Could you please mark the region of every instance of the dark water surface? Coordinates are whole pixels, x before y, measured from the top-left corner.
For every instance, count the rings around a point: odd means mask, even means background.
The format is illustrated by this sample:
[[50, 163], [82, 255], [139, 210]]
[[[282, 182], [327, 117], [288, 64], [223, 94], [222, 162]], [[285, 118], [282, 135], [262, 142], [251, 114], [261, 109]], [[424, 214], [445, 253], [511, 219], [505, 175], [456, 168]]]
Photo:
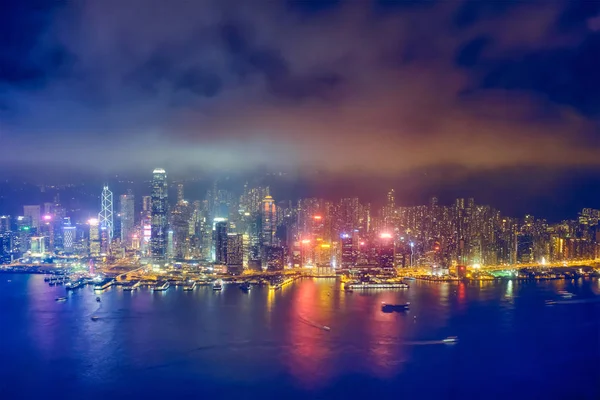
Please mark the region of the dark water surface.
[[[114, 287], [102, 293], [100, 304], [90, 286], [71, 293], [65, 303], [54, 300], [65, 293], [64, 287], [49, 287], [41, 275], [0, 274], [0, 399], [45, 398], [77, 399], [164, 398], [216, 396], [220, 398], [350, 398], [381, 399], [393, 398], [448, 399], [600, 399], [600, 302], [546, 306], [546, 299], [556, 299], [558, 290], [567, 289], [582, 299], [600, 295], [599, 280], [485, 283], [479, 284], [412, 282], [410, 290], [344, 293], [335, 280], [304, 279], [275, 292], [257, 287], [245, 294], [235, 285], [226, 285], [220, 294], [205, 286], [188, 293], [173, 287], [164, 293], [143, 289], [130, 293]], [[411, 302], [411, 311], [405, 314], [382, 314], [381, 303]], [[461, 341], [455, 345], [439, 344], [440, 339], [457, 335]], [[98, 315], [101, 320], [91, 321], [91, 315]]]

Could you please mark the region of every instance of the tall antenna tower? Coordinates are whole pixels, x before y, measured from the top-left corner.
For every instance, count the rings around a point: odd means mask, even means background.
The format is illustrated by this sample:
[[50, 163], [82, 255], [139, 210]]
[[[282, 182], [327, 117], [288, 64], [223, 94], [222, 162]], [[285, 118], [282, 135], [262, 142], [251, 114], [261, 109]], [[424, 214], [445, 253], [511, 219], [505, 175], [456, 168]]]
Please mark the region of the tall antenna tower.
[[109, 240], [111, 240], [112, 242], [114, 225], [113, 218], [113, 193], [109, 190], [107, 185], [105, 185], [102, 192], [101, 197], [101, 210], [98, 216], [99, 223], [100, 227], [104, 227], [108, 230], [109, 236]]

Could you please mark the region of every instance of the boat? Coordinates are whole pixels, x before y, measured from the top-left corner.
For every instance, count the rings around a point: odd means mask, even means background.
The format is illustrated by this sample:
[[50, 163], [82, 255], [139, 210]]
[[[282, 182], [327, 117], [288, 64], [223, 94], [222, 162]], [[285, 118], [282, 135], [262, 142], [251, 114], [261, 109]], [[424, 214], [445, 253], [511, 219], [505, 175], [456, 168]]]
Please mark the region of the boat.
[[49, 284], [49, 286], [55, 286], [56, 285], [56, 281], [50, 281]]
[[354, 292], [353, 291], [353, 289], [349, 286], [344, 286], [344, 291], [350, 293]]
[[55, 300], [58, 302], [62, 302], [67, 300], [67, 297], [57, 297]]
[[574, 294], [564, 290], [562, 290], [557, 293], [561, 296], [561, 297], [565, 299], [569, 299], [574, 297]]
[[100, 297], [96, 297], [96, 301], [99, 302], [101, 302], [101, 298]]
[[193, 291], [196, 287], [196, 281], [192, 281], [185, 284], [184, 283], [183, 290], [186, 291]]
[[409, 285], [405, 283], [397, 282], [355, 282], [351, 283], [345, 284], [345, 287], [355, 290], [356, 289], [399, 289], [408, 289]]
[[249, 282], [244, 282], [239, 286], [241, 290], [247, 292], [251, 290], [251, 286]]
[[450, 336], [442, 340], [444, 343], [449, 344], [455, 343], [458, 342], [458, 337], [456, 336]]
[[406, 311], [409, 309], [410, 303], [400, 304], [390, 304], [382, 303], [382, 312], [390, 313], [393, 312], [401, 312]]
[[44, 282], [49, 282], [50, 281], [50, 277], [49, 276], [45, 276], [44, 278]]
[[218, 280], [213, 283], [213, 290], [216, 291], [221, 291], [223, 287], [222, 284], [223, 283], [219, 280]]
[[329, 331], [332, 329], [328, 326], [323, 326], [322, 329], [328, 331]]
[[97, 316], [91, 316], [91, 320], [94, 321], [96, 321], [100, 318]]

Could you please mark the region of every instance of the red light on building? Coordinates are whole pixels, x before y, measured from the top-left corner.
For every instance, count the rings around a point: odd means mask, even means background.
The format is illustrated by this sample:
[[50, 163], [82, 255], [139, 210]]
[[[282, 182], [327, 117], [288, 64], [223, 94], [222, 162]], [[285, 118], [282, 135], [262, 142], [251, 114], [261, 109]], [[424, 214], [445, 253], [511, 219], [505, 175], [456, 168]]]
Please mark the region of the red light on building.
[[322, 216], [318, 215], [316, 215], [312, 217], [316, 220], [321, 220], [322, 218]]

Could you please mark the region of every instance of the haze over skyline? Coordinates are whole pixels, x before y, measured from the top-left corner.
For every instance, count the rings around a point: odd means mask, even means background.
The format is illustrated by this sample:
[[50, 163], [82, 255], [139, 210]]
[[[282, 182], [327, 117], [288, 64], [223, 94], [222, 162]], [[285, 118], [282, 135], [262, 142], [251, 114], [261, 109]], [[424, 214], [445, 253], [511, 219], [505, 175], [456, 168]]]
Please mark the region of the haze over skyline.
[[143, 176], [159, 165], [182, 177], [227, 171], [284, 170], [317, 186], [329, 182], [381, 182], [381, 186], [399, 185], [424, 195], [447, 191], [466, 196], [503, 196], [510, 187], [520, 193], [509, 198], [535, 204], [537, 197], [553, 196], [573, 208], [598, 200], [600, 134], [597, 125], [600, 83], [597, 53], [600, 48], [599, 3], [579, 1], [517, 2], [377, 1], [351, 2], [253, 1], [126, 1], [39, 2], [35, 7], [12, 0], [2, 16], [0, 87], [0, 139], [3, 145], [2, 177], [24, 176], [34, 180], [123, 175]]

